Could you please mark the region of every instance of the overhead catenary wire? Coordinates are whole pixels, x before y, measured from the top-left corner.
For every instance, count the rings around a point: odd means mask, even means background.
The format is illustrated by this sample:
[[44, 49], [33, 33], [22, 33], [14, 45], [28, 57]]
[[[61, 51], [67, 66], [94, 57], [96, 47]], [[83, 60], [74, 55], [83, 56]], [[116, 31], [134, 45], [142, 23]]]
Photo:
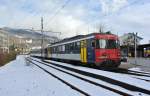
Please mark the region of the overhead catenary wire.
[[[22, 19], [27, 20], [30, 18], [35, 18], [35, 16], [39, 17], [39, 20], [42, 16], [43, 18], [45, 14], [49, 13], [49, 9], [47, 8], [46, 10], [46, 8], [43, 10], [36, 9], [34, 8], [30, 8], [30, 12], [33, 12], [29, 14], [23, 17], [25, 18]], [[23, 5], [22, 3], [20, 7], [23, 8], [26, 4], [27, 0], [24, 0], [23, 3]], [[54, 6], [54, 8], [53, 6], [51, 10], [53, 10], [57, 8], [59, 6]], [[19, 27], [22, 27], [20, 26], [24, 23], [20, 24], [19, 26], [17, 25]], [[14, 22], [14, 24], [15, 26], [17, 22]], [[29, 27], [31, 28], [34, 26]], [[56, 5], [56, 4], [55, 3], [55, 5]], [[15, 17], [11, 16], [14, 17], [12, 19]]]
[[[106, 18], [106, 17], [114, 15], [118, 13], [119, 11], [127, 8], [134, 5], [135, 4], [139, 3], [141, 1], [139, 0], [134, 0], [134, 1], [130, 3], [125, 6], [124, 6], [118, 10], [114, 12], [112, 12], [106, 15], [107, 14], [103, 14], [100, 16], [95, 16], [95, 18], [103, 18], [99, 20], [97, 20], [97, 21], [93, 23], [93, 20], [91, 20], [88, 24], [88, 25], [92, 25], [96, 23], [103, 23], [101, 22], [102, 20], [102, 19]], [[113, 17], [113, 19], [114, 19], [114, 18]]]
[[[16, 5], [15, 7], [12, 3], [11, 6], [7, 7], [8, 8], [8, 12], [11, 13], [10, 8], [11, 9], [14, 8], [16, 8]], [[15, 20], [16, 16], [16, 15], [13, 11], [12, 14], [13, 13], [10, 18], [11, 20]], [[17, 24], [17, 28], [18, 27], [17, 23], [19, 23], [15, 21], [13, 22], [12, 21], [8, 23], [12, 23], [14, 23], [12, 24], [16, 26]], [[25, 2], [28, 0], [26, 0], [22, 1]], [[25, 4], [24, 2], [23, 5], [22, 6], [26, 5]], [[17, 5], [17, 7], [18, 7], [18, 6]], [[13, 8], [11, 8], [11, 7], [12, 7]]]
[[56, 11], [50, 18], [50, 20], [49, 18], [45, 24], [46, 26], [49, 22], [50, 25], [54, 20], [54, 19], [62, 10], [63, 9], [64, 9], [71, 0], [68, 0], [64, 2], [64, 4], [59, 8], [61, 9], [56, 10]]
[[[46, 17], [44, 16], [44, 13], [46, 13], [45, 15], [47, 15], [48, 12], [49, 12], [49, 9], [48, 8], [47, 9], [45, 8], [42, 12], [41, 10], [35, 10], [35, 9], [30, 10], [33, 12], [31, 15], [27, 15], [24, 19], [28, 19], [29, 17], [31, 17], [31, 16], [33, 17], [38, 15], [40, 19], [41, 17]], [[56, 7], [58, 7], [58, 6], [54, 6], [54, 7], [53, 6], [51, 10], [53, 10], [56, 9]], [[38, 30], [33, 30], [37, 32], [40, 32], [41, 30], [39, 29]], [[32, 31], [30, 28], [29, 29], [25, 29], [25, 30], [29, 30]], [[55, 33], [59, 33], [60, 34], [60, 32], [55, 32]], [[33, 28], [33, 26], [30, 27]], [[44, 31], [44, 32], [47, 32], [47, 31]], [[45, 23], [44, 25], [46, 25]], [[64, 7], [65, 5], [63, 6]], [[56, 4], [55, 4], [56, 5]], [[24, 5], [23, 6], [24, 6]], [[46, 10], [45, 10], [46, 9]], [[55, 13], [54, 13], [55, 14]], [[35, 28], [34, 29], [35, 29]], [[49, 32], [49, 31], [48, 32]]]
[[101, 19], [102, 18], [112, 15], [116, 14], [121, 10], [125, 9], [133, 5], [138, 3], [140, 0], [136, 0], [130, 3], [125, 6], [122, 7], [118, 10], [114, 12], [112, 12], [106, 15], [106, 14], [101, 15]]
[[[59, 9], [54, 12], [55, 13], [51, 15], [53, 16], [49, 17], [51, 18], [45, 21], [48, 21], [43, 24], [45, 25], [48, 25], [49, 22], [49, 24], [53, 21], [51, 20], [55, 20], [53, 19], [59, 14], [62, 9], [66, 7], [66, 5], [72, 0], [68, 0], [64, 2], [64, 3]], [[40, 12], [38, 11], [37, 11], [33, 14], [31, 15], [34, 16], [38, 14]], [[50, 32], [60, 34], [60, 32], [56, 32], [48, 31], [43, 31], [46, 32]], [[43, 16], [44, 18], [44, 14], [40, 14], [42, 18]], [[53, 8], [51, 9], [55, 9], [57, 8]], [[30, 16], [25, 17], [28, 18]], [[48, 10], [44, 11], [45, 12]], [[33, 26], [32, 25], [32, 27], [33, 27]], [[47, 27], [48, 26], [46, 26], [46, 27]], [[37, 31], [38, 31], [38, 30], [37, 29]]]

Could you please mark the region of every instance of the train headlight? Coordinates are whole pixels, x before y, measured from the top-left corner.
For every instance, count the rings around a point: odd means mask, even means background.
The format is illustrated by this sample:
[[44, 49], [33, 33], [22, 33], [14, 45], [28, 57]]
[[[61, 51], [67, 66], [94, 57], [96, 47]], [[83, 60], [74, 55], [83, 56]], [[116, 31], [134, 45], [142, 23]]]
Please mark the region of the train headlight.
[[106, 55], [104, 56], [97, 57], [100, 59], [107, 59], [109, 57]]

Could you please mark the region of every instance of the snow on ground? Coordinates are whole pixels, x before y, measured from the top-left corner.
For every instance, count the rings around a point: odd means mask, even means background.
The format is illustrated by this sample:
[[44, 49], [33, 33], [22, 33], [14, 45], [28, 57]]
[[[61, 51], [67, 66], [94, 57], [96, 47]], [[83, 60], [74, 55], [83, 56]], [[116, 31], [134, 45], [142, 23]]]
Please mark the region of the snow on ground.
[[[61, 78], [66, 81], [72, 84], [78, 88], [88, 93], [89, 93], [90, 96], [100, 96], [98, 95], [103, 96], [121, 96], [118, 94], [108, 90], [101, 87], [99, 87], [89, 83], [82, 80], [78, 79], [77, 78], [67, 74], [59, 71], [47, 66], [41, 64], [36, 62], [36, 63], [42, 67], [43, 68], [54, 74], [60, 78]], [[81, 75], [81, 77], [86, 77], [82, 75]], [[61, 69], [60, 67], [59, 69]]]
[[140, 68], [136, 67], [128, 69], [134, 71], [142, 72]]
[[[97, 96], [97, 94], [101, 93], [101, 96], [109, 96], [107, 95], [111, 94], [111, 96], [115, 96], [119, 94], [116, 94], [110, 92], [112, 91], [107, 91], [109, 90], [103, 88], [103, 90], [100, 86], [99, 88], [101, 90], [97, 91], [95, 91], [99, 89], [96, 88], [92, 88], [92, 86], [91, 85], [87, 83], [88, 84], [81, 83], [83, 81], [80, 81], [76, 82], [76, 81], [72, 79], [73, 80], [68, 80], [71, 79], [67, 77], [69, 76], [62, 75], [58, 72], [56, 70], [52, 71], [54, 69], [51, 69], [51, 68], [41, 64], [39, 64], [40, 66], [44, 68], [53, 72], [55, 72], [53, 73], [58, 75], [56, 76], [61, 75], [58, 77], [61, 77], [62, 76], [66, 78], [63, 78], [67, 80], [65, 81], [72, 82], [77, 83], [75, 84], [81, 88], [81, 89], [86, 91], [89, 90], [91, 90], [87, 92], [89, 92], [93, 90], [94, 89], [95, 92], [93, 92], [89, 95], [94, 96], [94, 95]], [[114, 85], [113, 85], [109, 83], [104, 82], [106, 81], [97, 80], [97, 79], [82, 75], [71, 71], [69, 71], [65, 69], [61, 68], [51, 65], [52, 66], [54, 67], [65, 71], [76, 75], [87, 79], [92, 81], [96, 82], [105, 86], [109, 86], [111, 88], [116, 89], [123, 92], [130, 94], [134, 96], [139, 96], [139, 92], [136, 92], [130, 91], [121, 87]], [[91, 87], [88, 87], [89, 86]], [[83, 88], [84, 87], [86, 88]]]
[[0, 67], [0, 96], [79, 96], [83, 95], [77, 92], [78, 91], [73, 90], [69, 87], [64, 84], [56, 79], [52, 77], [40, 69], [33, 65], [27, 66], [24, 57], [26, 56], [18, 56], [17, 59], [2, 67]]
[[[58, 80], [54, 78], [37, 67], [25, 61], [25, 56], [21, 55], [23, 56], [18, 56], [17, 59], [2, 67], [0, 67], [0, 96], [81, 96], [83, 95], [79, 93]], [[91, 92], [93, 96], [93, 95], [98, 96], [115, 96], [119, 95], [115, 93], [105, 89], [96, 87], [92, 85], [79, 80], [76, 80], [76, 78], [69, 76], [63, 73], [59, 73], [59, 72], [53, 69], [52, 69], [48, 71], [50, 71], [55, 74], [60, 75], [58, 76], [69, 82], [74, 84], [84, 90], [84, 91], [89, 90], [88, 92]], [[121, 80], [128, 83], [144, 88], [148, 89], [149, 91], [150, 87], [150, 84], [146, 82], [138, 80], [133, 79], [125, 75], [122, 75], [110, 72], [102, 71], [89, 68], [82, 67], [78, 66], [67, 65], [63, 63], [59, 63], [61, 64], [79, 69], [90, 72], [95, 73], [113, 78], [117, 80]], [[93, 79], [95, 81], [100, 82], [100, 83], [111, 87], [116, 89], [123, 90], [128, 93], [131, 94], [129, 91], [122, 88], [120, 88], [116, 86], [108, 84], [107, 83], [102, 81], [98, 81]], [[134, 95], [138, 95], [137, 93], [133, 93]], [[49, 68], [45, 66], [45, 68], [49, 69]], [[82, 76], [85, 77], [87, 76]]]
[[129, 70], [142, 72], [149, 74], [150, 74], [150, 67], [138, 66], [137, 67], [131, 68]]

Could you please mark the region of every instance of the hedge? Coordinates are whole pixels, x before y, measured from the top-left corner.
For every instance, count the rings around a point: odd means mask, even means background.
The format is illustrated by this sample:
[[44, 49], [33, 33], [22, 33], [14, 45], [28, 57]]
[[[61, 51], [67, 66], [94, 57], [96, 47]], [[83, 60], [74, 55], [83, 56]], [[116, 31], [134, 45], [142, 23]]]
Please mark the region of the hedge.
[[0, 66], [2, 66], [6, 64], [11, 61], [16, 59], [16, 54], [17, 56], [16, 52], [12, 52], [8, 53], [0, 53]]

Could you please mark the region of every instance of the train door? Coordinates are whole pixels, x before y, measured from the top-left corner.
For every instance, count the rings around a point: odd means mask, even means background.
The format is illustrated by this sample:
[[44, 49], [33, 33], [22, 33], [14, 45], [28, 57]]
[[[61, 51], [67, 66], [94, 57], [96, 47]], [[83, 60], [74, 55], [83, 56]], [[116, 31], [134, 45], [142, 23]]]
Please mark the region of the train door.
[[81, 57], [81, 62], [86, 63], [87, 63], [87, 47], [86, 49], [87, 44], [86, 40], [83, 40], [79, 43], [81, 43], [81, 52], [80, 59]]
[[88, 39], [87, 42], [87, 61], [90, 63], [95, 63], [95, 42], [93, 38], [92, 39]]

